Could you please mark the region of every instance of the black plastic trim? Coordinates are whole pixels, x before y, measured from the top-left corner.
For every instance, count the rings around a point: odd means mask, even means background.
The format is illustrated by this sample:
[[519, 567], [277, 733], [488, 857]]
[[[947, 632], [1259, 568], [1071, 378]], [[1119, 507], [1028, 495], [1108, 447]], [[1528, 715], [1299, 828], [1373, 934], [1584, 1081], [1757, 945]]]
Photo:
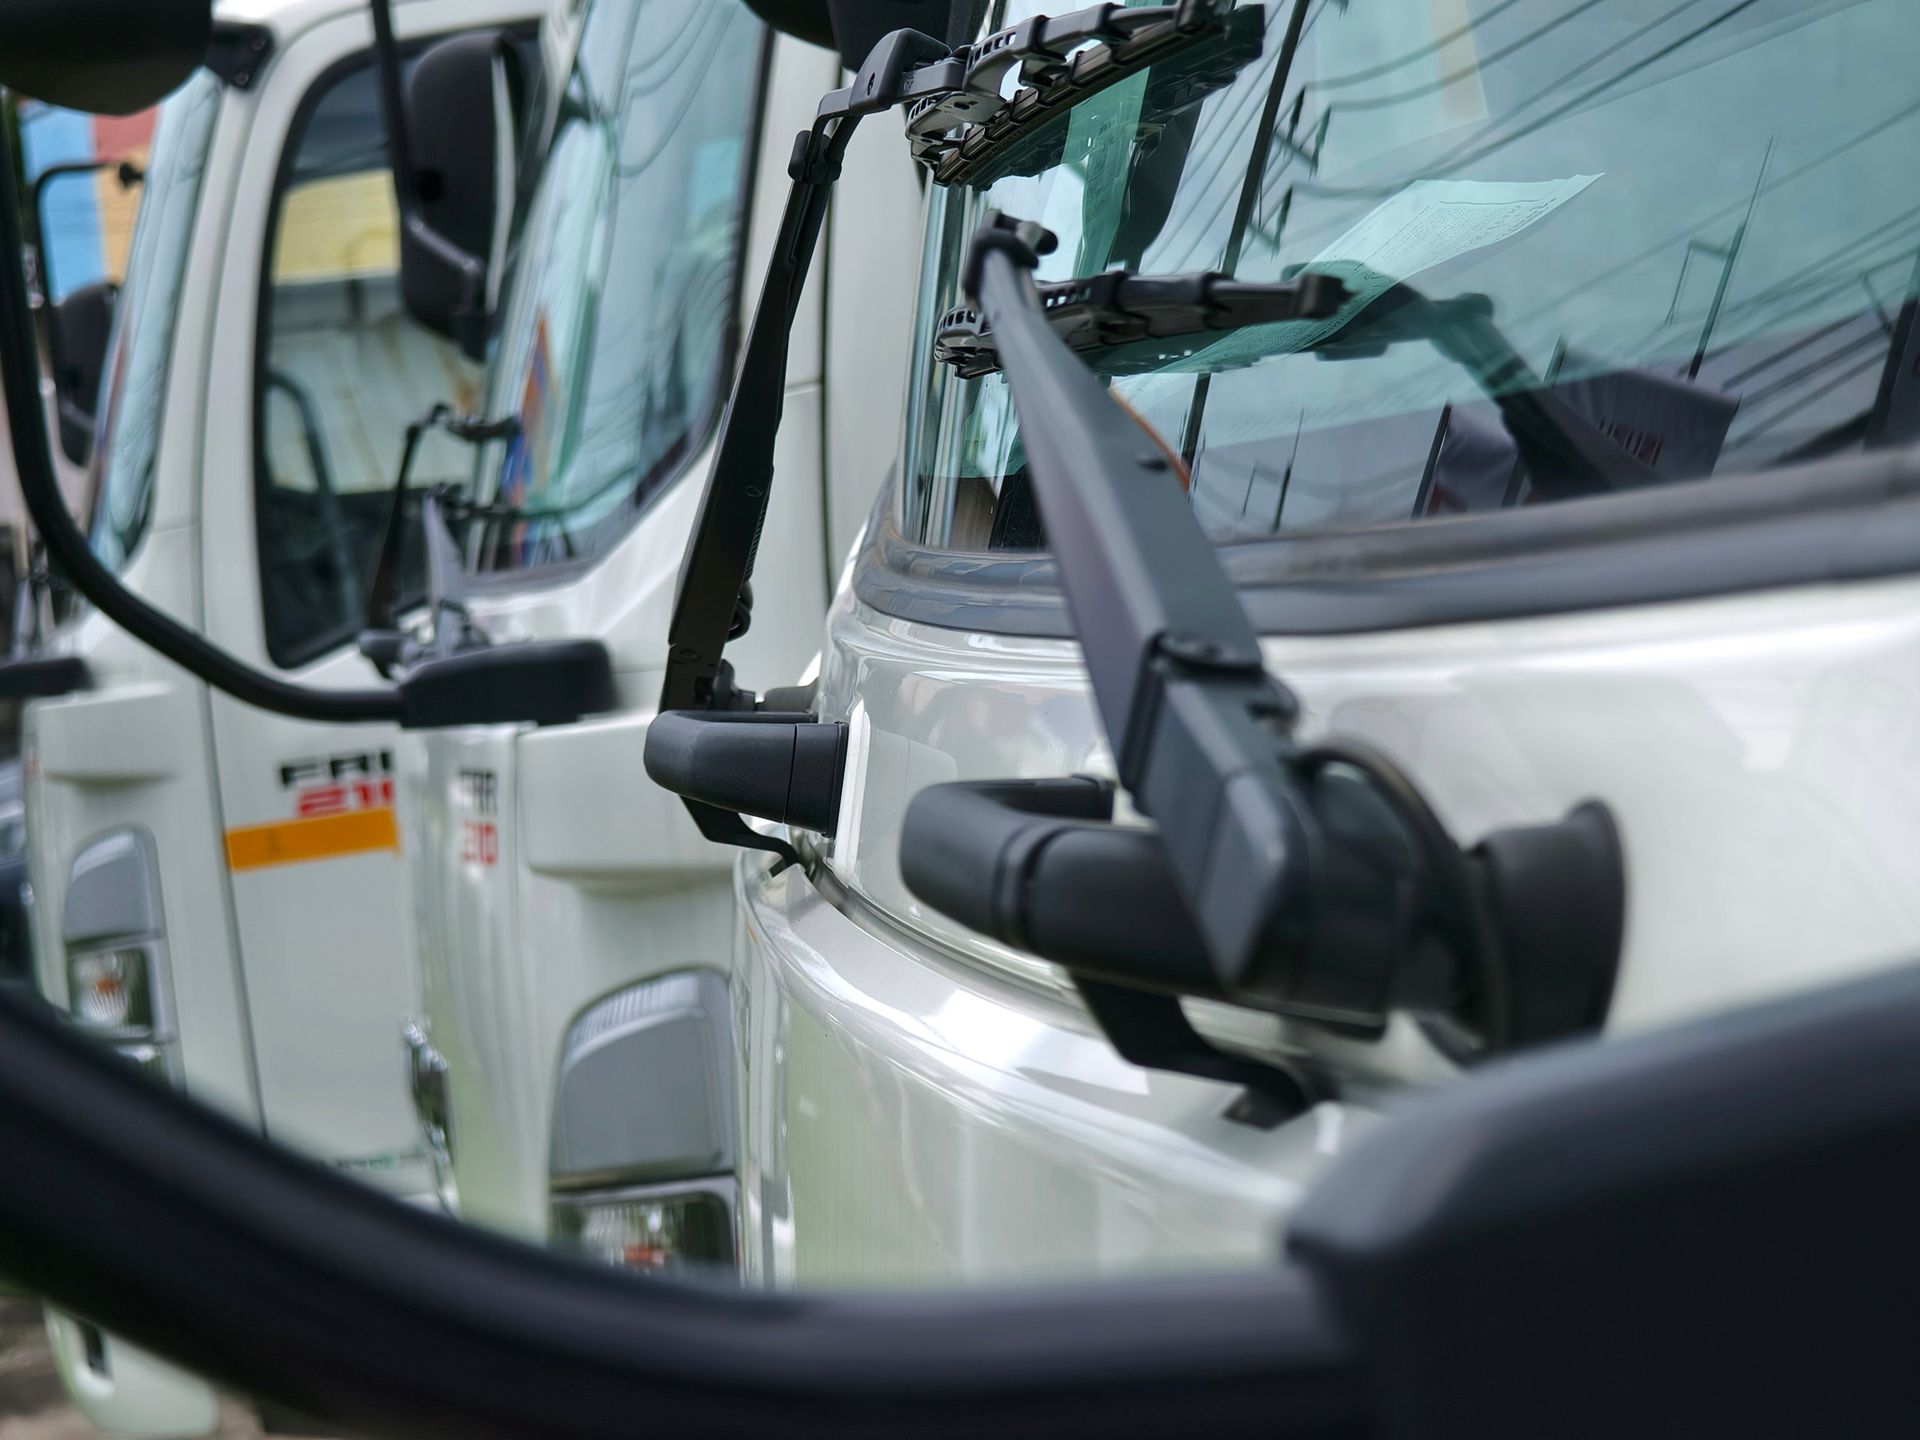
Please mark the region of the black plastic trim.
[[843, 724], [817, 722], [805, 712], [696, 710], [662, 712], [649, 724], [643, 758], [649, 778], [671, 793], [706, 805], [830, 835], [834, 834], [848, 746], [848, 728]]
[[[1224, 544], [1220, 555], [1258, 629], [1264, 634], [1349, 634], [1690, 600], [1769, 589], [1881, 578], [1920, 570], [1920, 452], [1900, 450], [1482, 516], [1429, 520], [1344, 532], [1319, 532]], [[918, 545], [900, 534], [897, 505], [883, 504], [876, 512], [854, 574], [855, 594], [864, 604], [892, 618], [959, 629], [1043, 638], [1073, 638], [1052, 555], [937, 550]]]
[[230, 87], [244, 92], [252, 88], [263, 68], [273, 56], [273, 33], [267, 25], [217, 20], [213, 24], [212, 36], [204, 61], [205, 67]]
[[[1910, 1195], [1920, 1141], [1920, 966], [1898, 970], [1605, 1045], [1570, 1046], [1439, 1091], [1355, 1147], [1289, 1219], [1288, 1252], [1322, 1281], [1364, 1348], [1387, 1436], [1505, 1440], [1613, 1440], [1617, 1437], [1874, 1435], [1904, 1433], [1920, 1408], [1920, 1369], [1912, 1364], [1909, 1325], [1891, 1320], [1920, 1274]], [[1823, 956], [1808, 955], [1802, 975], [1818, 973]]]
[[588, 715], [609, 712], [617, 703], [611, 660], [605, 646], [595, 639], [523, 642], [470, 650], [418, 663], [399, 683], [402, 729], [416, 730], [487, 724], [528, 723], [543, 726], [576, 723]]
[[54, 656], [16, 659], [0, 662], [0, 701], [56, 698], [92, 689], [92, 676], [86, 661], [76, 656]]
[[1329, 1323], [1308, 1277], [1285, 1268], [1074, 1288], [943, 1295], [799, 1296], [730, 1291], [588, 1267], [390, 1200], [158, 1085], [64, 1028], [45, 1006], [0, 995], [0, 1154], [8, 1158], [0, 1199], [0, 1271], [39, 1294], [220, 1383], [314, 1416], [336, 1434], [573, 1440], [652, 1435], [935, 1440], [970, 1435], [1032, 1440], [1072, 1433], [1185, 1440], [1200, 1423], [1211, 1440], [1364, 1436], [1371, 1432], [1349, 1344]]

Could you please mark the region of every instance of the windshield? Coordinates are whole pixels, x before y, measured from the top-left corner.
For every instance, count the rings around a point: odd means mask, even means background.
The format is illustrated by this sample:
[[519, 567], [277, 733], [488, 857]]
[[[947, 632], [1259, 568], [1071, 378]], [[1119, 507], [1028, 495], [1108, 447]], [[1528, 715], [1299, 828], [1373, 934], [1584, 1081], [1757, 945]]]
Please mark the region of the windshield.
[[[936, 547], [1022, 549], [1040, 545], [1011, 399], [999, 374], [963, 381], [932, 359], [938, 316], [957, 304], [964, 245], [989, 208], [1046, 224], [1062, 242], [1039, 272], [1044, 282], [1122, 267], [1157, 274], [1215, 270], [1258, 283], [1310, 268], [1342, 278], [1352, 296], [1332, 319], [1271, 324], [1087, 360], [1189, 464], [1191, 501], [1207, 530], [1221, 540], [1464, 513], [1775, 466], [1911, 436], [1920, 417], [1911, 366], [1897, 364], [1913, 320], [1920, 205], [1899, 183], [1920, 140], [1920, 33], [1908, 0], [1276, 0], [1235, 15], [1249, 59], [1199, 95], [1151, 72], [1103, 91], [993, 163], [1001, 178], [934, 194], [907, 443], [906, 533]], [[1012, 23], [1039, 8], [1016, 2], [995, 23]]]
[[103, 563], [116, 570], [129, 559], [148, 523], [171, 348], [202, 180], [221, 93], [218, 80], [203, 70], [164, 106], [159, 117], [123, 289], [116, 304], [115, 330], [103, 379], [94, 452], [92, 547]]
[[702, 0], [600, 0], [587, 18], [552, 144], [528, 212], [514, 293], [507, 304], [486, 413], [518, 418], [518, 435], [483, 456], [479, 499], [519, 514], [482, 519], [469, 538], [471, 560], [479, 570], [521, 568], [588, 558], [610, 544], [691, 455], [716, 419], [731, 364], [738, 269], [766, 31], [743, 5]]

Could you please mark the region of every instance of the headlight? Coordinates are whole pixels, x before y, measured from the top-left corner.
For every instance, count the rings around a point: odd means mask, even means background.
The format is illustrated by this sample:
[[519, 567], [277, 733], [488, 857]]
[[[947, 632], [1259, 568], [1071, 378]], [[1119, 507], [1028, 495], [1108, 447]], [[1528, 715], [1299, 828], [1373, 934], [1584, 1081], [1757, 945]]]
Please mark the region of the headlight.
[[156, 1024], [150, 957], [145, 948], [125, 947], [69, 955], [68, 966], [69, 994], [72, 1015], [82, 1026], [99, 1031], [152, 1035]]
[[703, 1273], [735, 1265], [733, 1214], [729, 1182], [712, 1182], [711, 1186], [687, 1187], [667, 1186], [599, 1195], [554, 1198], [551, 1239], [556, 1248], [616, 1267], [655, 1273]]

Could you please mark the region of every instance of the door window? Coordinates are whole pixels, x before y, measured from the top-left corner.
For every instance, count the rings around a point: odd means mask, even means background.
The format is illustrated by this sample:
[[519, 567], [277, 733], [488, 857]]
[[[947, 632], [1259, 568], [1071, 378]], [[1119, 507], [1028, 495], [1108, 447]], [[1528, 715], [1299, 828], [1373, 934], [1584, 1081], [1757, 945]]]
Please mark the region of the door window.
[[165, 104], [156, 127], [145, 191], [147, 198], [140, 208], [103, 379], [93, 460], [92, 548], [103, 564], [118, 570], [131, 557], [148, 525], [173, 340], [200, 192], [221, 95], [219, 81], [203, 70]]
[[[257, 385], [258, 529], [267, 653], [280, 666], [300, 665], [355, 636], [364, 621], [367, 588], [382, 538], [406, 426], [438, 402], [469, 412], [478, 400], [479, 372], [455, 347], [411, 320], [401, 304], [398, 282], [397, 210], [374, 68], [363, 58], [319, 81], [296, 121], [276, 190], [262, 313]], [[422, 443], [409, 488], [419, 490], [464, 479], [472, 460], [457, 444], [435, 433]], [[413, 546], [403, 576], [402, 593], [419, 590], [419, 548]]]

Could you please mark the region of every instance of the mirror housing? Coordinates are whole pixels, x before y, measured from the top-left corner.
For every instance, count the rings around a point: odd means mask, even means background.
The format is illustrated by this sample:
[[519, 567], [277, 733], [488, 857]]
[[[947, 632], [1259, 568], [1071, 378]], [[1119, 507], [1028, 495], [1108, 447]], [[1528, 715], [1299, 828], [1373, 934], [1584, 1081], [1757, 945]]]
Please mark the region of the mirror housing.
[[118, 291], [111, 282], [102, 281], [79, 289], [46, 309], [46, 322], [50, 367], [57, 399], [59, 444], [65, 457], [78, 466], [88, 463], [95, 435], [95, 414]]
[[204, 59], [212, 36], [211, 0], [8, 0], [0, 9], [0, 85], [57, 106], [94, 113], [126, 114], [148, 107], [183, 82]]
[[489, 31], [442, 40], [420, 56], [408, 80], [406, 118], [412, 162], [411, 185], [396, 173], [396, 181], [411, 192], [415, 212], [401, 230], [400, 277], [402, 299], [409, 313], [425, 327], [457, 342], [470, 359], [483, 360], [499, 265], [498, 244], [503, 209], [511, 190], [511, 112], [518, 60], [503, 31]]

